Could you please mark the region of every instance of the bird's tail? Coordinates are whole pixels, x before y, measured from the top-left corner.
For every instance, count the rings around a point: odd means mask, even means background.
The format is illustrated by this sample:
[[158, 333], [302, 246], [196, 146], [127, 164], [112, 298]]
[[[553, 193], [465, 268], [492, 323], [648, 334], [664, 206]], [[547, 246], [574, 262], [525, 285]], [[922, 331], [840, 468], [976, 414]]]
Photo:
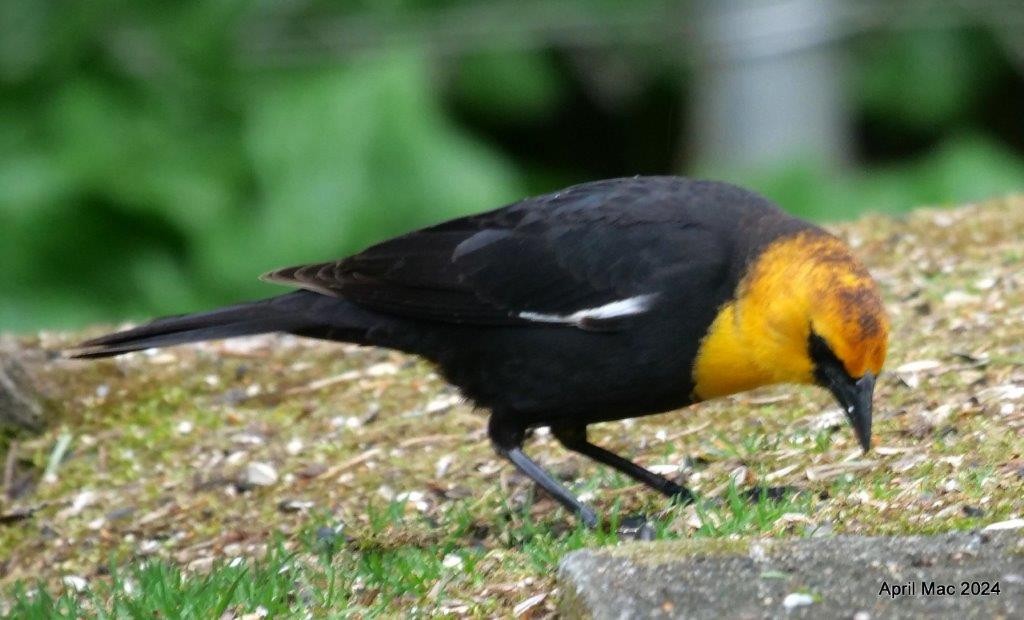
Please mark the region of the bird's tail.
[[106, 357], [151, 348], [271, 332], [291, 332], [310, 328], [312, 320], [309, 312], [312, 293], [305, 291], [298, 291], [284, 295], [259, 301], [234, 305], [207, 312], [160, 318], [135, 328], [109, 334], [85, 342], [64, 352], [65, 356], [79, 359]]

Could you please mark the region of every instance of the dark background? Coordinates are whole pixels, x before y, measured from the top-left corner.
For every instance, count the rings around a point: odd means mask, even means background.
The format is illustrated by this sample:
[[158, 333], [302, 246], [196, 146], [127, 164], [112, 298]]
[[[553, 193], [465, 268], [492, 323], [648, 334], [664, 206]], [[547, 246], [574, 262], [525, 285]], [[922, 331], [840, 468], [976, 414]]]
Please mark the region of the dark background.
[[257, 0], [47, 2], [40, 0], [6, 0], [0, 4], [0, 329], [22, 331], [189, 311], [281, 290], [255, 281], [257, 274], [284, 265], [339, 257], [391, 234], [581, 181], [614, 176], [673, 173], [732, 180], [766, 194], [794, 213], [822, 221], [849, 219], [864, 211], [896, 213], [922, 205], [950, 205], [1024, 190], [1024, 3], [1018, 1], [714, 0], [676, 1], [524, 0], [339, 2]]

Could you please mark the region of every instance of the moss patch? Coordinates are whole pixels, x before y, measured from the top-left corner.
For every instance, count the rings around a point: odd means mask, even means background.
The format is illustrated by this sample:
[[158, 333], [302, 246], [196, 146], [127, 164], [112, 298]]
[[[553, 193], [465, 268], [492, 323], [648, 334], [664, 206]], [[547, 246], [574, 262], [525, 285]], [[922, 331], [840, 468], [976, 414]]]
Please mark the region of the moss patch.
[[745, 556], [749, 554], [752, 543], [752, 539], [724, 538], [713, 539], [705, 538], [673, 540], [669, 542], [647, 543], [639, 543], [612, 548], [607, 553], [612, 557], [628, 559], [636, 563], [649, 563], [658, 564], [682, 557], [705, 556], [715, 557], [730, 556]]

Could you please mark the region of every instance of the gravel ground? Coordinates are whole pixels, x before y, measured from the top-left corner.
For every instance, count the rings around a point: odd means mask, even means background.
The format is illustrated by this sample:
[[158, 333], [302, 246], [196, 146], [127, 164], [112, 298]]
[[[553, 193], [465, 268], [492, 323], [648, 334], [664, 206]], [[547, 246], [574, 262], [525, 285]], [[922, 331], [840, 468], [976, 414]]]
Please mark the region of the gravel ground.
[[[453, 615], [510, 613], [526, 601], [529, 614], [554, 613], [557, 589], [553, 570], [561, 554], [579, 544], [617, 545], [615, 537], [578, 540], [572, 520], [494, 455], [485, 439], [485, 416], [468, 406], [423, 362], [393, 352], [269, 335], [141, 353], [95, 362], [47, 359], [44, 354], [106, 330], [101, 326], [82, 333], [44, 333], [7, 339], [43, 391], [45, 430], [7, 434], [0, 441], [0, 592], [15, 581], [39, 579], [58, 590], [71, 578], [103, 579], [110, 564], [157, 558], [199, 573], [221, 558], [260, 557], [277, 536], [291, 549], [309, 530], [342, 524], [352, 551], [462, 548], [478, 559], [471, 575], [437, 561], [448, 597], [443, 604], [416, 599], [422, 610]], [[754, 536], [760, 538], [803, 536], [818, 533], [885, 535], [971, 530], [1024, 515], [1024, 196], [946, 210], [922, 210], [899, 220], [873, 217], [835, 227], [864, 259], [882, 286], [893, 321], [891, 354], [876, 395], [875, 449], [865, 457], [828, 395], [814, 388], [775, 387], [648, 418], [594, 426], [595, 440], [693, 487], [709, 504], [704, 507], [668, 507], [663, 499], [562, 449], [543, 431], [534, 434], [526, 448], [601, 510], [650, 514], [662, 538]], [[799, 499], [788, 512], [742, 522], [728, 500], [731, 487], [788, 489]], [[552, 557], [540, 557], [512, 528], [545, 540]], [[377, 610], [402, 610], [407, 597], [383, 603], [368, 597]], [[376, 515], [384, 505], [393, 521], [383, 526]]]

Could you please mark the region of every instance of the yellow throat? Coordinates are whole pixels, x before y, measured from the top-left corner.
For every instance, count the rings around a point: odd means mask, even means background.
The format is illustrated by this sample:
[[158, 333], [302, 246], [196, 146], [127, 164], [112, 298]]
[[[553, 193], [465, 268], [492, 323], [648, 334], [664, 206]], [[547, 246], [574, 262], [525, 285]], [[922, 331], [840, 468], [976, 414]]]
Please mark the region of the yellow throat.
[[693, 366], [694, 397], [704, 400], [777, 383], [814, 383], [814, 367], [808, 348], [811, 329], [824, 339], [852, 377], [859, 377], [868, 371], [878, 374], [885, 359], [888, 335], [888, 321], [876, 283], [841, 240], [820, 231], [804, 231], [771, 243], [756, 259], [739, 285], [734, 299], [722, 306], [702, 342]]

